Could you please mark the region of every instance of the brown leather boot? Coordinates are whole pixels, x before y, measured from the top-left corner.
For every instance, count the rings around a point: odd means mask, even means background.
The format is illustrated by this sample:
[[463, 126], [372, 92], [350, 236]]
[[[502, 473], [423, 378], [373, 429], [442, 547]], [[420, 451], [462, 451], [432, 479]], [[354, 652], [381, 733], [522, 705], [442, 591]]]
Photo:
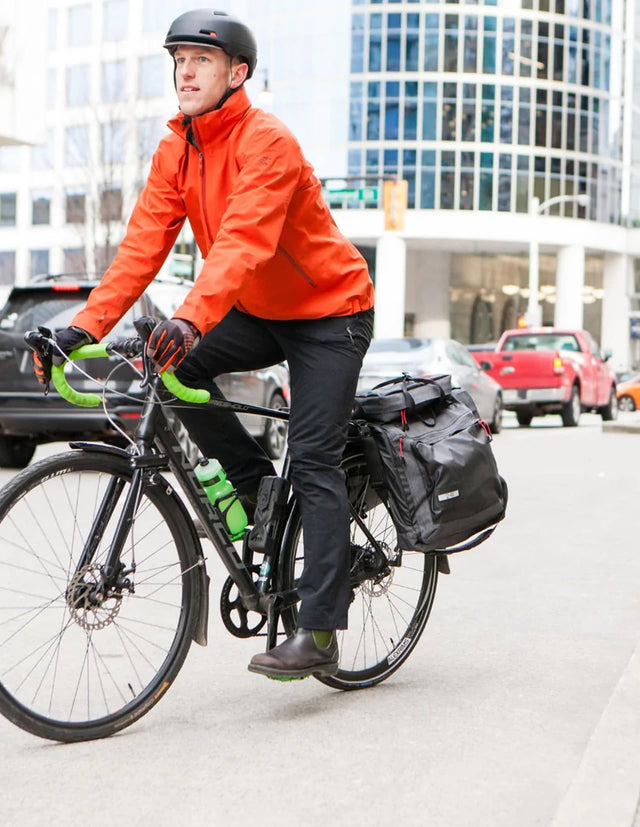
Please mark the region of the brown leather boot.
[[248, 666], [249, 671], [265, 675], [272, 678], [283, 680], [304, 678], [312, 675], [325, 676], [335, 675], [339, 667], [339, 651], [335, 632], [333, 632], [331, 641], [326, 648], [320, 647], [316, 644], [312, 631], [299, 628], [294, 634], [281, 644], [268, 651], [253, 656]]

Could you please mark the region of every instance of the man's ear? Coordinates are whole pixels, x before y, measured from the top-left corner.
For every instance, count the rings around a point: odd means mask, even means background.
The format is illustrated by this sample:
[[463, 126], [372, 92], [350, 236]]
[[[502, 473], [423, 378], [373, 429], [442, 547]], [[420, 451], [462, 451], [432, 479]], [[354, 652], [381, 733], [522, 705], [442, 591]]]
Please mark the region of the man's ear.
[[246, 79], [248, 71], [248, 65], [245, 63], [240, 63], [232, 67], [232, 77], [230, 85], [232, 89], [236, 89], [242, 85]]

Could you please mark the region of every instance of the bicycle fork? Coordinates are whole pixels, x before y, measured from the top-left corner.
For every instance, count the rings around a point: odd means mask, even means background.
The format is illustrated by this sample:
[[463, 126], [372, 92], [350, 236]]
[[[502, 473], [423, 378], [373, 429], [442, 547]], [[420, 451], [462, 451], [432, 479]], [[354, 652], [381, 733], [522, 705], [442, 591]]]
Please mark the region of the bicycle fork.
[[70, 598], [75, 606], [81, 603], [98, 605], [115, 592], [120, 593], [125, 589], [132, 593], [135, 587], [127, 575], [135, 573], [135, 559], [129, 569], [125, 569], [121, 559], [122, 552], [136, 515], [144, 480], [144, 472], [138, 469], [134, 471], [125, 502], [118, 519], [105, 561], [100, 567], [100, 578], [86, 583], [84, 576], [90, 569], [107, 527], [112, 520], [127, 481], [122, 477], [112, 478], [109, 482], [90, 530], [71, 581], [74, 586]]

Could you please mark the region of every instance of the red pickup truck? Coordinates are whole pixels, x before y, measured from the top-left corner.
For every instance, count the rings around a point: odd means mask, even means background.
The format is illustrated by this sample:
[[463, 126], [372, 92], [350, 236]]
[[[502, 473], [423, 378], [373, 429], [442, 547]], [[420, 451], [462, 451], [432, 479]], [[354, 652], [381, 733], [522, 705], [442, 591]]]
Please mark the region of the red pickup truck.
[[603, 420], [614, 420], [617, 416], [616, 377], [607, 361], [610, 356], [602, 354], [591, 334], [586, 331], [552, 328], [525, 328], [504, 331], [494, 350], [472, 350], [472, 355], [483, 369], [503, 387], [503, 407], [516, 413], [518, 422], [522, 427], [530, 425], [532, 418], [550, 413], [559, 413], [565, 426], [577, 426], [581, 411], [594, 411], [600, 414]]

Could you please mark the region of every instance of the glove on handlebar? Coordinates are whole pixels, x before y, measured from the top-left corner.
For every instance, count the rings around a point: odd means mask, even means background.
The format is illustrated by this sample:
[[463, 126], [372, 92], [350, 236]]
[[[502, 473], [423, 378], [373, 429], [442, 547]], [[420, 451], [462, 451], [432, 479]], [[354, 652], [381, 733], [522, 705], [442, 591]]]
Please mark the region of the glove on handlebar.
[[[96, 340], [92, 335], [80, 328], [76, 327], [68, 327], [54, 333], [53, 338], [59, 350], [54, 350], [52, 357], [52, 361], [54, 365], [60, 365], [65, 361], [63, 356], [59, 351], [68, 354], [74, 350], [84, 345], [94, 343]], [[39, 354], [33, 351], [33, 366], [34, 372], [40, 384], [47, 386], [47, 378]]]
[[197, 328], [189, 321], [177, 318], [173, 318], [159, 323], [152, 332], [147, 348], [147, 353], [154, 361], [159, 371], [163, 372], [169, 368], [175, 368], [180, 364], [189, 352], [200, 341], [200, 334]]

